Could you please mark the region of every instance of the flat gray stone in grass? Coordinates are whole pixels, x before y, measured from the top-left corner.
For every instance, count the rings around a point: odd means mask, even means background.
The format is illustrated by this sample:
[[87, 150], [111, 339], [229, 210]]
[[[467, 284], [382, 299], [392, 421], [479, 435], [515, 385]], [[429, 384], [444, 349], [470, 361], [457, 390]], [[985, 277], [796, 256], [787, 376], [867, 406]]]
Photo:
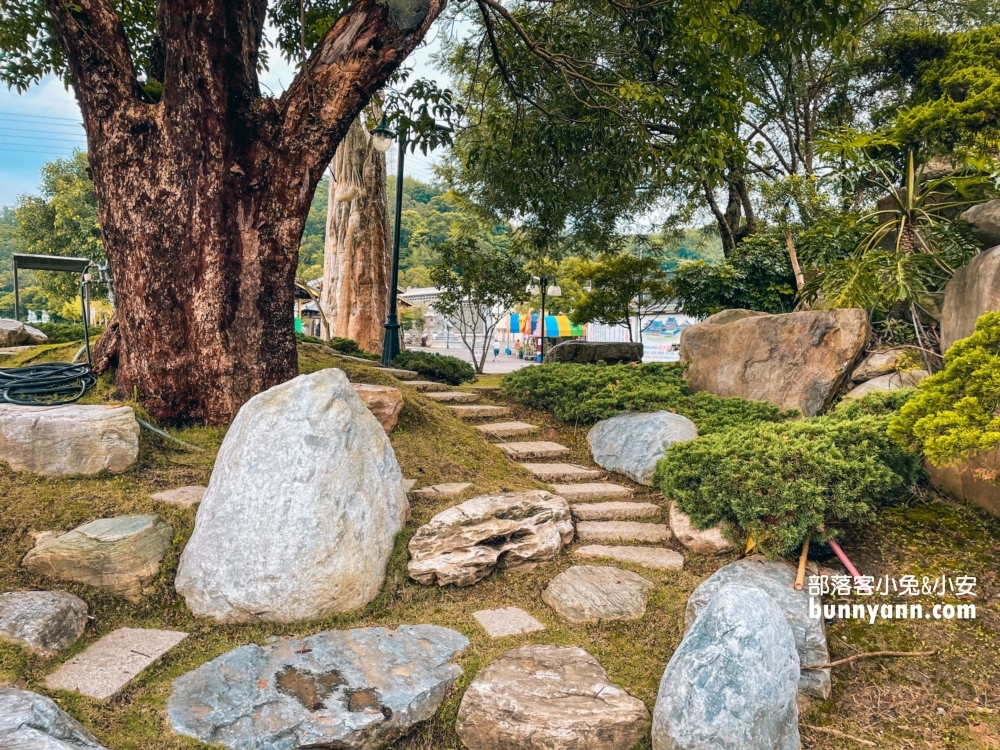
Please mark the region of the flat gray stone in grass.
[[514, 607], [507, 607], [494, 610], [485, 610], [474, 612], [473, 616], [488, 634], [493, 638], [497, 638], [545, 630], [545, 626], [524, 610]]
[[46, 655], [61, 651], [72, 645], [83, 634], [87, 621], [88, 609], [85, 602], [72, 594], [64, 591], [18, 591], [0, 594], [0, 639], [16, 643], [36, 652]]
[[81, 653], [66, 662], [43, 681], [48, 689], [77, 692], [98, 700], [106, 700], [120, 691], [146, 668], [186, 637], [187, 633], [163, 630], [128, 628], [121, 628], [100, 639]]
[[0, 747], [4, 750], [106, 750], [88, 730], [59, 708], [53, 700], [33, 692], [7, 687], [0, 687]]
[[582, 565], [572, 567], [552, 579], [542, 594], [542, 600], [564, 618], [573, 622], [592, 622], [604, 620], [636, 619], [644, 616], [648, 592], [654, 587], [652, 583], [635, 573], [614, 567]]
[[626, 542], [649, 543], [661, 543], [671, 539], [671, 532], [665, 524], [658, 524], [629, 521], [581, 521], [576, 524], [576, 534], [579, 541], [599, 543]]
[[684, 556], [671, 549], [659, 547], [625, 546], [585, 545], [574, 550], [573, 554], [578, 557], [589, 558], [607, 558], [622, 562], [630, 563], [654, 569], [665, 570], [682, 570], [684, 563]]
[[415, 490], [411, 494], [427, 497], [453, 498], [461, 495], [464, 491], [473, 486], [472, 483], [463, 482], [461, 483], [447, 483], [429, 486]]
[[186, 486], [155, 493], [151, 497], [155, 500], [180, 507], [189, 508], [201, 502], [207, 488], [203, 486]]

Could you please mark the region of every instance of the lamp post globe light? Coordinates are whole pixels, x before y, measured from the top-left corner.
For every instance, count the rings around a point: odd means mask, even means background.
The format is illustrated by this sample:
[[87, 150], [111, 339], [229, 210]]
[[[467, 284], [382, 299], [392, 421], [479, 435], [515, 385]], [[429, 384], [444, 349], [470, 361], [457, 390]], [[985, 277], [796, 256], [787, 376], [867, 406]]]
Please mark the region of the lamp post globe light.
[[544, 360], [545, 348], [545, 305], [546, 297], [561, 297], [561, 288], [556, 284], [554, 279], [551, 280], [551, 286], [549, 277], [530, 276], [532, 281], [528, 285], [526, 291], [530, 296], [541, 294], [541, 308], [539, 318], [540, 342], [540, 358]]

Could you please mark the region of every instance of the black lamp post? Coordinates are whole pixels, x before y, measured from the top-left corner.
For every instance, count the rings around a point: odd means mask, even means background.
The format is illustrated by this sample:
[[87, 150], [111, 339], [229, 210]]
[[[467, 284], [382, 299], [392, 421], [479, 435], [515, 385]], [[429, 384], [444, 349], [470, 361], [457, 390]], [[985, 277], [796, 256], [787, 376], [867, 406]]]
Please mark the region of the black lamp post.
[[[385, 325], [382, 358], [382, 364], [387, 367], [401, 351], [397, 310], [398, 267], [399, 261], [401, 218], [403, 191], [403, 173], [406, 144], [406, 128], [401, 126], [399, 132], [398, 157], [397, 166], [392, 258], [390, 281], [389, 311]], [[371, 132], [374, 148], [383, 153], [389, 150], [397, 134], [389, 128], [387, 117], [383, 115], [380, 122]]]
[[532, 296], [540, 293], [541, 299], [540, 322], [541, 343], [540, 344], [540, 356], [544, 360], [545, 348], [545, 304], [546, 296], [557, 297], [561, 296], [561, 290], [559, 286], [555, 284], [555, 279], [549, 287], [549, 278], [544, 276], [540, 277], [532, 276], [532, 280], [537, 280], [538, 284], [529, 283], [526, 292]]

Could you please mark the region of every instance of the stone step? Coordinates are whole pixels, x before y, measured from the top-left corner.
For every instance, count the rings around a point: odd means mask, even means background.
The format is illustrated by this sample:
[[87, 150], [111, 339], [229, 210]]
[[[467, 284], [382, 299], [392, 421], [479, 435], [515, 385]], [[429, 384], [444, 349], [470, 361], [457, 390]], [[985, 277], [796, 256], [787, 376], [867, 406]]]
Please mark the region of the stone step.
[[447, 384], [430, 381], [421, 381], [407, 381], [406, 384], [419, 392], [435, 392], [448, 391], [452, 386]]
[[670, 539], [671, 533], [667, 525], [629, 521], [579, 521], [576, 526], [577, 539], [584, 542], [603, 543], [623, 542], [648, 543], [661, 543]]
[[463, 419], [495, 418], [508, 416], [510, 412], [509, 408], [505, 407], [481, 404], [463, 405], [452, 405], [450, 404], [446, 406], [458, 417]]
[[546, 630], [545, 626], [526, 611], [515, 607], [507, 607], [502, 609], [490, 610], [483, 610], [472, 613], [475, 619], [491, 637], [498, 638]]
[[464, 482], [458, 483], [446, 483], [420, 488], [411, 493], [422, 497], [455, 498], [462, 494], [464, 491], [473, 486], [472, 483]]
[[634, 493], [631, 488], [608, 482], [597, 482], [595, 483], [563, 484], [553, 484], [554, 492], [569, 501], [584, 500], [590, 500], [598, 498], [623, 497], [629, 497]]
[[483, 433], [497, 437], [512, 437], [527, 434], [539, 430], [541, 427], [527, 423], [516, 421], [502, 422], [481, 425], [477, 426], [476, 429]]
[[619, 521], [651, 518], [659, 515], [662, 509], [657, 505], [650, 503], [616, 502], [573, 504], [571, 510], [574, 517], [580, 521]]
[[529, 442], [516, 442], [501, 444], [497, 446], [515, 459], [540, 458], [553, 458], [561, 456], [569, 452], [569, 448], [550, 441], [531, 441]]
[[441, 392], [428, 392], [424, 394], [426, 398], [437, 402], [460, 403], [473, 403], [478, 401], [480, 397], [475, 393], [460, 391], [443, 391]]
[[420, 379], [420, 374], [414, 371], [395, 368], [378, 368], [382, 371], [402, 381], [416, 381]]
[[543, 482], [558, 482], [577, 481], [587, 479], [595, 479], [601, 476], [601, 471], [565, 463], [524, 463], [520, 465]]
[[679, 570], [683, 568], [684, 558], [681, 554], [671, 549], [658, 547], [586, 545], [573, 550], [573, 555], [583, 558], [607, 558], [621, 562], [625, 562], [661, 570]]

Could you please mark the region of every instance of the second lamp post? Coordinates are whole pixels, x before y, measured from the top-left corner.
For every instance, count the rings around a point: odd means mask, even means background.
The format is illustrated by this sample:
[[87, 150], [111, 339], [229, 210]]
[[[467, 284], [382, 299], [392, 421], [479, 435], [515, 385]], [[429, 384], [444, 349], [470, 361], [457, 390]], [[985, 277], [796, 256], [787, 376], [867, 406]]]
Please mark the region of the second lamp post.
[[[381, 363], [388, 367], [401, 350], [397, 309], [398, 272], [399, 260], [401, 219], [403, 192], [403, 171], [406, 146], [406, 129], [401, 125], [398, 135], [399, 140], [396, 176], [392, 255], [389, 296], [389, 309], [386, 322]], [[383, 153], [387, 152], [397, 134], [390, 129], [386, 116], [382, 115], [381, 122], [371, 131], [373, 147]]]
[[553, 297], [561, 297], [561, 288], [552, 279], [552, 283], [549, 287], [549, 278], [544, 276], [540, 277], [536, 276], [532, 276], [533, 283], [529, 283], [526, 291], [530, 296], [541, 295], [541, 308], [539, 317], [540, 343], [540, 357], [544, 360], [545, 348], [545, 304], [546, 296]]

